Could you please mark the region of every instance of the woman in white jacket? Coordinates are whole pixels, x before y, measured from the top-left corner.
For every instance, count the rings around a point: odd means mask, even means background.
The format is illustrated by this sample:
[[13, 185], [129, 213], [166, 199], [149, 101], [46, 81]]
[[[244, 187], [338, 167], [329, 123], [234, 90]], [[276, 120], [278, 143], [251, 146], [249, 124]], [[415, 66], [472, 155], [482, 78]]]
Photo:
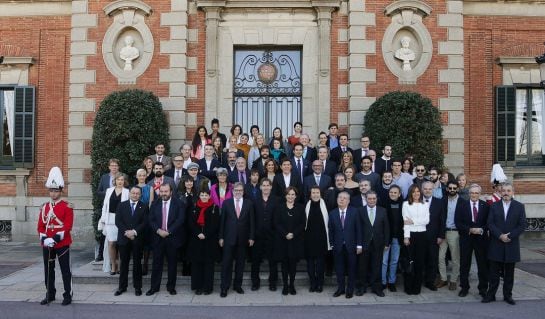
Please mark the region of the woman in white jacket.
[[107, 245], [104, 245], [104, 252], [103, 271], [108, 272], [112, 275], [119, 273], [119, 268], [117, 260], [117, 251], [116, 244], [118, 232], [118, 229], [115, 224], [115, 214], [119, 203], [129, 199], [129, 190], [125, 186], [126, 180], [125, 175], [121, 173], [117, 173], [115, 176], [115, 186], [108, 188], [106, 191], [102, 209], [102, 214], [98, 224], [98, 230], [102, 230], [102, 233], [106, 236]]
[[422, 194], [418, 185], [414, 184], [409, 187], [407, 201], [403, 202], [402, 212], [404, 223], [404, 243], [409, 252], [409, 256], [413, 263], [413, 270], [414, 277], [412, 281], [406, 280], [405, 287], [406, 294], [413, 295], [420, 294], [422, 284], [425, 260], [426, 242], [426, 226], [429, 222], [429, 207], [422, 202]]

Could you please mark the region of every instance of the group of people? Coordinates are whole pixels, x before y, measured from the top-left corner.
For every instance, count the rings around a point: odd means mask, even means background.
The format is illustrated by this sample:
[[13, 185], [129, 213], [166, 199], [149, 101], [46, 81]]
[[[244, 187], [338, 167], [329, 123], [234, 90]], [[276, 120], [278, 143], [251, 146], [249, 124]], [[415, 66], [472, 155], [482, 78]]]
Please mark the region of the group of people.
[[[465, 297], [469, 291], [469, 278], [472, 256], [476, 257], [479, 279], [478, 290], [486, 303], [494, 300], [500, 276], [504, 278], [503, 293], [505, 302], [514, 304], [511, 294], [515, 264], [520, 258], [518, 238], [526, 226], [524, 205], [513, 199], [514, 188], [510, 183], [497, 184], [495, 194], [484, 202], [480, 185], [467, 183], [464, 173], [455, 177], [436, 168], [413, 163], [412, 155], [400, 160], [392, 157], [392, 146], [383, 147], [381, 158], [377, 156], [368, 136], [361, 136], [361, 148], [351, 150], [346, 133], [337, 135], [337, 124], [329, 124], [329, 134], [321, 132], [318, 145], [312, 146], [308, 135], [303, 133], [301, 123], [294, 123], [294, 134], [285, 139], [278, 127], [274, 130], [272, 139], [267, 144], [255, 125], [247, 135], [238, 124], [233, 126], [229, 139], [219, 131], [219, 121], [213, 119], [211, 135], [204, 126], [198, 127], [192, 143], [184, 144], [173, 158], [166, 156], [163, 143], [155, 147], [156, 154], [147, 157], [137, 175], [137, 179], [129, 189], [126, 176], [119, 172], [119, 161], [110, 159], [109, 172], [102, 176], [97, 192], [105, 198], [99, 226], [105, 237], [103, 270], [113, 275], [120, 274], [116, 297], [128, 289], [129, 258], [133, 257], [133, 283], [136, 295], [142, 295], [142, 276], [147, 273], [147, 255], [152, 254], [151, 286], [146, 296], [159, 292], [165, 256], [168, 264], [167, 291], [176, 295], [177, 264], [180, 259], [191, 274], [191, 288], [198, 295], [212, 293], [214, 288], [214, 269], [217, 262], [221, 264], [220, 297], [226, 297], [231, 286], [238, 294], [243, 294], [242, 281], [246, 260], [251, 264], [251, 291], [261, 288], [261, 263], [268, 262], [267, 280], [270, 291], [278, 290], [278, 267], [280, 263], [283, 295], [296, 295], [295, 279], [298, 261], [306, 260], [310, 292], [323, 292], [324, 276], [335, 272], [338, 287], [333, 296], [350, 298], [363, 295], [369, 289], [379, 297], [385, 296], [384, 290], [396, 291], [398, 269], [404, 273], [404, 289], [407, 294], [419, 294], [423, 285], [433, 291], [446, 286], [451, 290], [461, 289], [458, 296]], [[449, 278], [447, 262], [452, 265]]]

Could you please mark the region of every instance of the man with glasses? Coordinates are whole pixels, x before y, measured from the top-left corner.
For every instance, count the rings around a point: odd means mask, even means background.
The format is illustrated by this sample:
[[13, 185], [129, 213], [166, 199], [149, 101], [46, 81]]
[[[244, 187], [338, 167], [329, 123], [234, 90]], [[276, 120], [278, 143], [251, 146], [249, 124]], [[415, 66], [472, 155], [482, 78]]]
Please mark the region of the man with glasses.
[[359, 172], [360, 170], [361, 172], [361, 161], [366, 155], [367, 157], [370, 150], [370, 140], [369, 136], [365, 135], [364, 135], [360, 138], [361, 148], [353, 151], [354, 160], [354, 164]]
[[326, 194], [327, 190], [331, 185], [331, 179], [329, 176], [322, 173], [323, 167], [321, 161], [315, 160], [312, 164], [313, 173], [305, 177], [303, 185], [304, 189], [305, 203], [310, 197], [310, 191], [313, 186], [319, 186], [321, 194]]
[[446, 197], [446, 189], [443, 189], [443, 186], [441, 182], [440, 183], [441, 172], [438, 168], [434, 167], [433, 167], [429, 169], [429, 179], [434, 185], [433, 197], [440, 198]]
[[413, 183], [417, 185], [418, 185], [419, 188], [422, 188], [422, 184], [426, 181], [428, 181], [428, 180], [425, 176], [426, 170], [424, 165], [422, 164], [418, 164], [415, 169], [416, 175], [415, 179], [414, 177], [413, 179]]
[[235, 261], [235, 277], [233, 283], [234, 290], [239, 294], [244, 294], [242, 287], [242, 283], [246, 251], [248, 246], [252, 247], [254, 243], [254, 233], [255, 227], [254, 210], [254, 206], [251, 200], [243, 198], [244, 192], [244, 184], [240, 182], [235, 182], [233, 190], [233, 198], [227, 199], [223, 204], [221, 211], [221, 215], [219, 237], [219, 246], [223, 248], [223, 254], [221, 270], [221, 286], [220, 297], [225, 298], [231, 283], [232, 275], [233, 261]]
[[446, 263], [445, 259], [448, 248], [450, 251], [452, 266], [452, 270], [450, 276], [450, 283], [448, 283], [448, 290], [456, 290], [458, 278], [460, 271], [460, 265], [459, 234], [455, 222], [455, 214], [457, 207], [463, 206], [463, 199], [458, 194], [458, 184], [455, 180], [447, 181], [447, 190], [448, 194], [447, 201], [447, 214], [445, 224], [446, 236], [445, 240], [441, 242], [439, 249], [439, 267], [440, 279], [436, 286], [438, 288], [446, 286], [448, 281]]

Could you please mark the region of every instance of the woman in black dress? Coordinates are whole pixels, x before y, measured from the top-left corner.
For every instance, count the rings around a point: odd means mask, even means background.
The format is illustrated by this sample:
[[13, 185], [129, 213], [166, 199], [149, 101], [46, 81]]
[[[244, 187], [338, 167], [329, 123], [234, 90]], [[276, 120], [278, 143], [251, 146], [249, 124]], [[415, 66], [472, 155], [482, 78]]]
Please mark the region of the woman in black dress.
[[294, 284], [297, 263], [299, 259], [303, 257], [304, 253], [304, 248], [303, 235], [306, 221], [304, 207], [296, 201], [298, 190], [291, 186], [286, 188], [285, 195], [286, 202], [280, 206], [278, 211], [275, 213], [274, 222], [276, 232], [275, 249], [277, 259], [281, 262], [283, 285], [282, 295], [286, 295], [291, 294], [295, 296], [296, 292]]
[[327, 253], [330, 249], [328, 235], [328, 223], [329, 215], [324, 201], [321, 197], [320, 186], [313, 186], [310, 190], [310, 199], [307, 203], [305, 208], [306, 218], [306, 224], [304, 236], [304, 245], [305, 255], [307, 262], [307, 270], [310, 281], [310, 285], [309, 292], [323, 292], [325, 258]]
[[191, 281], [191, 289], [196, 291], [197, 296], [203, 294], [208, 295], [213, 291], [214, 271], [214, 267], [215, 261], [219, 260], [219, 252], [218, 237], [220, 221], [220, 209], [210, 199], [210, 194], [208, 190], [204, 189], [200, 191], [199, 198], [190, 212], [188, 221], [189, 225], [190, 233], [187, 258], [192, 262]]
[[189, 227], [191, 221], [189, 212], [193, 211], [195, 203], [197, 200], [199, 195], [196, 191], [197, 188], [195, 184], [192, 176], [188, 175], [183, 175], [179, 183], [178, 188], [178, 197], [185, 207], [185, 211], [189, 213], [186, 214], [186, 220], [184, 224], [184, 238], [183, 243], [179, 251], [179, 258], [182, 262], [182, 276], [189, 276], [191, 273], [191, 265], [188, 259], [188, 243], [191, 230]]

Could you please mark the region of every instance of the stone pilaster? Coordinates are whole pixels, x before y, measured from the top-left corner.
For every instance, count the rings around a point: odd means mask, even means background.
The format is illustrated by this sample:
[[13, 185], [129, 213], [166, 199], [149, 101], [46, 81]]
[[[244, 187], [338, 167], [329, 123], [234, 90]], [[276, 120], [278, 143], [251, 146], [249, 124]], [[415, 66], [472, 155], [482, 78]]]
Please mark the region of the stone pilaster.
[[448, 37], [447, 41], [439, 42], [438, 54], [447, 56], [448, 60], [448, 65], [447, 69], [441, 69], [438, 74], [439, 82], [448, 84], [448, 97], [439, 99], [439, 111], [447, 113], [448, 118], [448, 122], [443, 125], [444, 130], [443, 135], [448, 142], [448, 152], [445, 156], [445, 164], [452, 172], [457, 173], [463, 171], [464, 163], [464, 55], [463, 32], [463, 1], [455, 0], [449, 0], [447, 3], [447, 14], [438, 14], [438, 26], [447, 28]]

